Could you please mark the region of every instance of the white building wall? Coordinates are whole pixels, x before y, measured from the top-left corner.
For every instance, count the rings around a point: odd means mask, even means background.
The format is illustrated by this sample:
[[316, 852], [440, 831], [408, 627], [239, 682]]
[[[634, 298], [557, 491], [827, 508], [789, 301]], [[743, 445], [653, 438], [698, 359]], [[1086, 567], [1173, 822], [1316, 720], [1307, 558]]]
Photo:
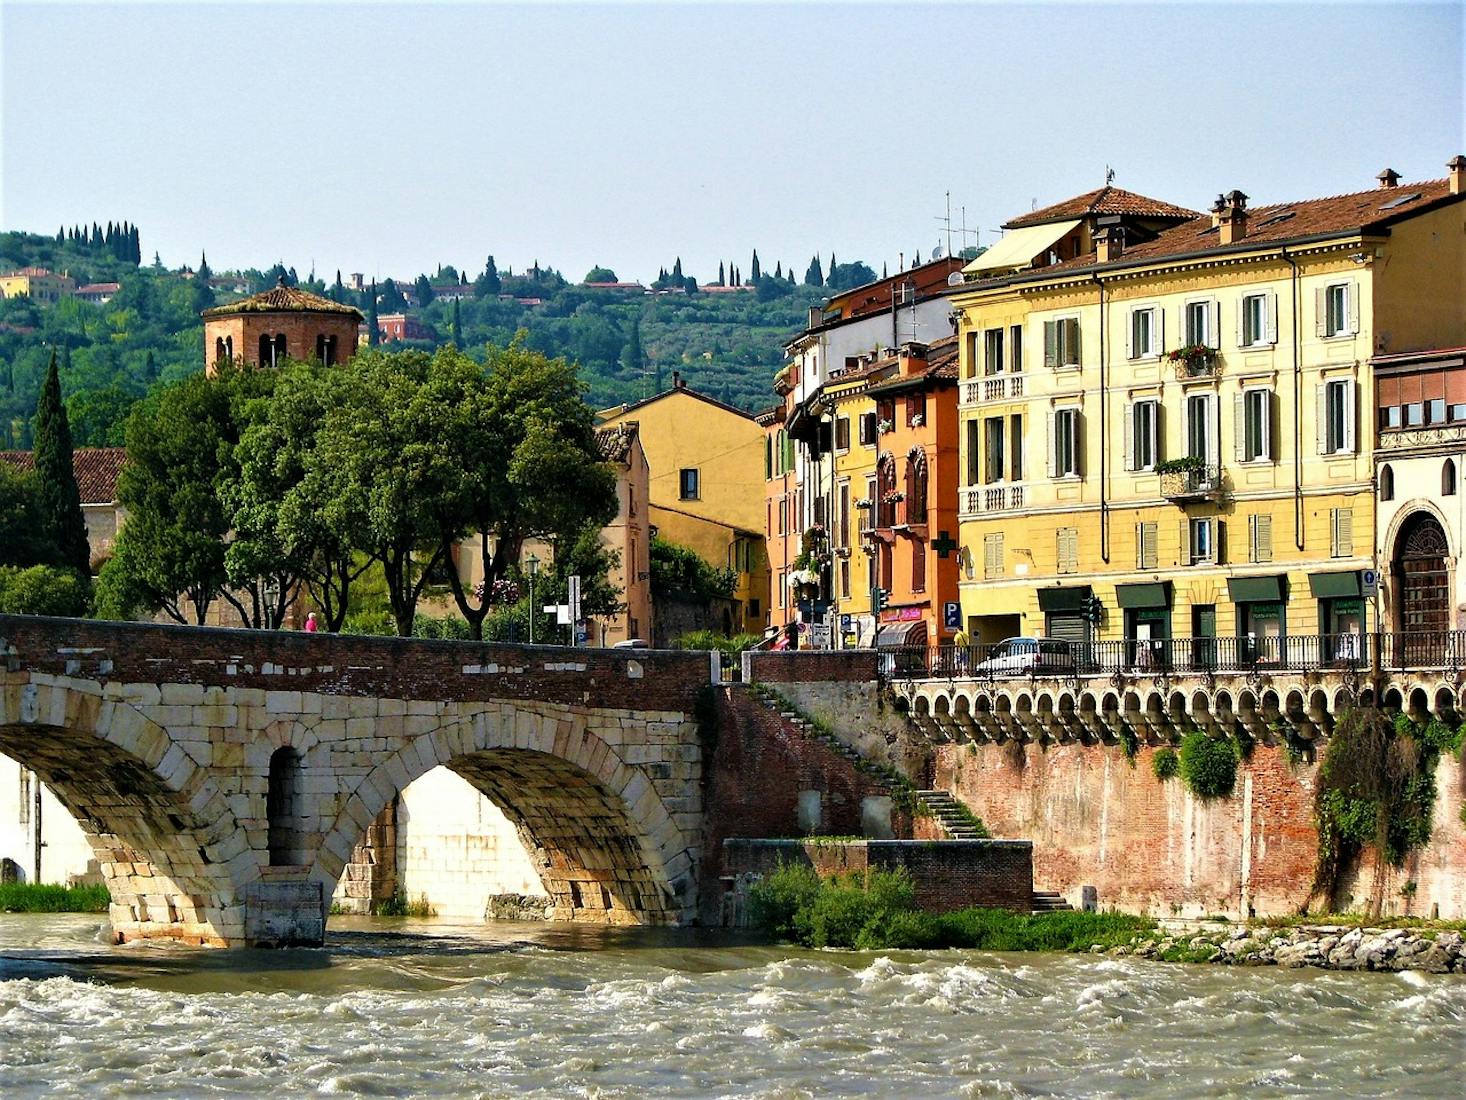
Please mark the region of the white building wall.
[[[39, 781], [12, 759], [0, 755], [0, 865], [8, 859], [19, 867], [21, 881], [35, 882], [35, 815], [34, 794]], [[65, 884], [98, 871], [92, 850], [77, 822], [44, 785], [40, 785], [42, 798], [40, 814], [42, 849], [40, 882]]]
[[[1376, 563], [1381, 575], [1381, 589], [1376, 606], [1378, 629], [1398, 630], [1398, 625], [1392, 622], [1393, 593], [1389, 591], [1391, 567], [1401, 525], [1416, 511], [1428, 511], [1440, 521], [1449, 544], [1447, 566], [1451, 573], [1454, 600], [1450, 620], [1454, 629], [1466, 629], [1466, 570], [1459, 565], [1466, 546], [1466, 485], [1461, 484], [1466, 475], [1466, 450], [1418, 457], [1379, 449], [1376, 453], [1376, 484], [1384, 467], [1389, 466], [1394, 482], [1393, 500], [1376, 500]], [[1456, 464], [1457, 490], [1452, 496], [1443, 495], [1443, 466], [1448, 459]]]
[[490, 895], [509, 893], [544, 895], [545, 891], [514, 826], [497, 807], [460, 776], [441, 766], [409, 785], [402, 793], [398, 814], [398, 878], [401, 889], [412, 900], [424, 894], [440, 916], [466, 920], [483, 920]]

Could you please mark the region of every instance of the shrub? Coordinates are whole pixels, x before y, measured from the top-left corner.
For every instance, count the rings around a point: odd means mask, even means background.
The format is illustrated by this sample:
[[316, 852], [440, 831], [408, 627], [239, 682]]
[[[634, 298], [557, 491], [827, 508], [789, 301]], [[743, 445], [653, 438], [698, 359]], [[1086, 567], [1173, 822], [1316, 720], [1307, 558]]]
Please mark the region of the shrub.
[[41, 565], [26, 567], [0, 567], [0, 613], [63, 616], [83, 616], [87, 614], [90, 601], [89, 581], [72, 569]]
[[795, 939], [795, 916], [810, 905], [820, 890], [820, 880], [812, 868], [802, 864], [782, 864], [751, 887], [749, 898], [750, 916], [755, 924], [780, 939]]
[[1233, 791], [1236, 778], [1237, 756], [1231, 741], [1225, 738], [1213, 739], [1200, 730], [1194, 730], [1183, 738], [1179, 756], [1179, 773], [1191, 792], [1202, 798], [1226, 797]]
[[110, 896], [106, 886], [102, 884], [70, 886], [54, 884], [6, 883], [0, 885], [0, 912], [24, 912], [57, 913], [66, 912], [103, 913], [108, 911]]
[[1158, 781], [1165, 781], [1175, 777], [1178, 773], [1180, 765], [1178, 756], [1174, 749], [1167, 747], [1163, 747], [1156, 750], [1152, 757], [1152, 770]]

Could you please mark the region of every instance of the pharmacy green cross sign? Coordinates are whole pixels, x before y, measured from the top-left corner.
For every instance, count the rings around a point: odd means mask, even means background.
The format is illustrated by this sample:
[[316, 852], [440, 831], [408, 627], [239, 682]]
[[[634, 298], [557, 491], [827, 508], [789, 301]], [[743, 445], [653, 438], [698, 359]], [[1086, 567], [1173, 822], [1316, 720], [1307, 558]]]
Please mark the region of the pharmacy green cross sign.
[[957, 549], [959, 544], [951, 538], [949, 532], [941, 530], [937, 539], [933, 540], [931, 544], [932, 549], [936, 550], [940, 558], [946, 559], [951, 552]]

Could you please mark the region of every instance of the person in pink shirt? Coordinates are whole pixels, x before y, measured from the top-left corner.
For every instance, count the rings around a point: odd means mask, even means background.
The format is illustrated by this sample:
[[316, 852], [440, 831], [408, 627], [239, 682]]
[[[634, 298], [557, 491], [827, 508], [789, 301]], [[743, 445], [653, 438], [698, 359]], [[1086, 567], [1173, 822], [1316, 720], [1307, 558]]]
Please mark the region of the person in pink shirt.
[[315, 612], [309, 612], [304, 625], [304, 630], [310, 633], [314, 633], [319, 630], [319, 626]]

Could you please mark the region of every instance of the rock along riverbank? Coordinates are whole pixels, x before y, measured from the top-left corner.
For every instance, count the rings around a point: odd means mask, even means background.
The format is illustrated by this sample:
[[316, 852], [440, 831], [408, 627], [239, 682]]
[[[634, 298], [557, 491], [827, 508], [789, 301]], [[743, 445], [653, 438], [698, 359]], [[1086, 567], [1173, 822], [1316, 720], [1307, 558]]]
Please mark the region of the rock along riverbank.
[[1456, 930], [1377, 928], [1322, 924], [1275, 928], [1225, 925], [1182, 928], [1163, 925], [1157, 932], [1128, 946], [1106, 948], [1095, 944], [1091, 952], [1152, 959], [1252, 966], [1314, 967], [1333, 970], [1406, 971], [1466, 974], [1466, 936]]

